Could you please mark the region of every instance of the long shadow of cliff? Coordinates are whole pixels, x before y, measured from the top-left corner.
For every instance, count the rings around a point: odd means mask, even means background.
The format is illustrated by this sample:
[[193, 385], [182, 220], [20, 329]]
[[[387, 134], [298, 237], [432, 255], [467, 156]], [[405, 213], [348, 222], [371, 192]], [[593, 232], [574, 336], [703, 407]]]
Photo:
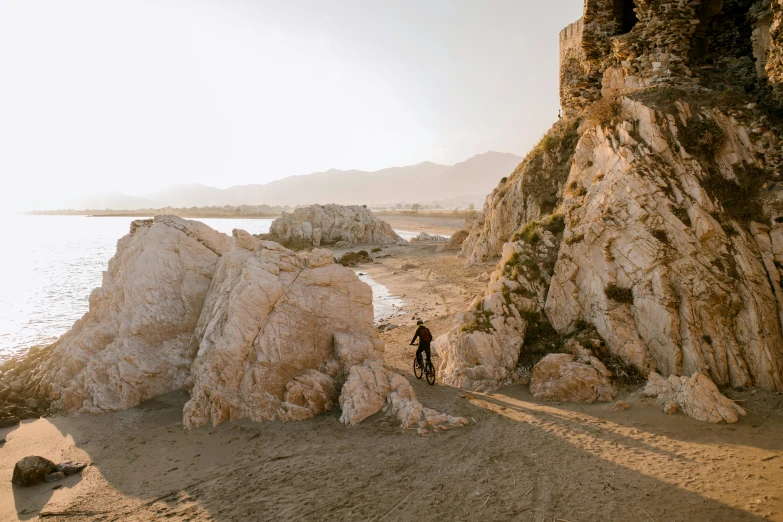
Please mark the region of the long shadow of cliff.
[[757, 516], [677, 485], [611, 453], [614, 447], [628, 456], [639, 452], [644, 458], [670, 461], [671, 469], [689, 464], [653, 441], [638, 440], [629, 432], [608, 433], [608, 427], [580, 421], [570, 411], [553, 408], [542, 411], [502, 395], [480, 396], [468, 402], [463, 391], [440, 386], [428, 387], [414, 383], [424, 403], [471, 419], [471, 426], [425, 438], [402, 430], [379, 414], [356, 427], [341, 426], [336, 412], [303, 422], [261, 424], [243, 421], [186, 431], [181, 426], [181, 410], [187, 394], [179, 391], [147, 402], [136, 408], [112, 414], [48, 419], [64, 434], [72, 436], [75, 444], [89, 455], [102, 481], [116, 491], [110, 504], [98, 500], [98, 493], [108, 495], [98, 479], [79, 485], [85, 489], [70, 511], [104, 512], [105, 520], [210, 518], [216, 520], [252, 519], [257, 520], [402, 520], [425, 514], [433, 520], [503, 519], [534, 520], [650, 520], [762, 520]]

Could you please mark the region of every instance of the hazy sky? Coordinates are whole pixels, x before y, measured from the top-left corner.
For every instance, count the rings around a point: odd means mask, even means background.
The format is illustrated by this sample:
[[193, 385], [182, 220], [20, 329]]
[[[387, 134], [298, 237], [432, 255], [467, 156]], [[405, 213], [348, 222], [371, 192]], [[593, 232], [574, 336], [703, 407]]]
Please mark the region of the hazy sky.
[[581, 16], [583, 1], [459, 0], [254, 1], [248, 0], [0, 0], [0, 141], [1, 205], [14, 208], [43, 208], [80, 195], [112, 190], [139, 195], [176, 183], [199, 183], [221, 187], [270, 180], [332, 168], [370, 170], [429, 161], [451, 164], [491, 149], [524, 155], [558, 116], [558, 31]]

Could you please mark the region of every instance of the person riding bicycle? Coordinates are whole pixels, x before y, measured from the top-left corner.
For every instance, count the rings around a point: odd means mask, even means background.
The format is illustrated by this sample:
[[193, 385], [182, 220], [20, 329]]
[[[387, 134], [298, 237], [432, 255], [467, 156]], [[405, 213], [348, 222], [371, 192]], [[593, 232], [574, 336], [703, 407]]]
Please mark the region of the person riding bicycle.
[[426, 355], [426, 362], [431, 364], [431, 353], [430, 344], [432, 340], [432, 335], [428, 328], [424, 325], [422, 320], [418, 320], [417, 323], [418, 327], [410, 344], [413, 345], [418, 337], [420, 341], [418, 349], [417, 349], [415, 357], [419, 360], [423, 351]]

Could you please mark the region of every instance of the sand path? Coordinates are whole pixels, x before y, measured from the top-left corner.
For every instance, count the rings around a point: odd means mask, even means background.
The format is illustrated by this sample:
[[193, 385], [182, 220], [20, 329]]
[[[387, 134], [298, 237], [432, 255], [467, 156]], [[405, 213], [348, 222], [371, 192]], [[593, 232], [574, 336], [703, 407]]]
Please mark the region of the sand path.
[[[407, 345], [413, 332], [412, 315], [422, 313], [436, 334], [444, 332], [452, 319], [450, 313], [471, 300], [483, 286], [474, 277], [487, 267], [460, 268], [463, 262], [435, 250], [434, 246], [383, 250], [381, 263], [360, 267], [406, 300], [407, 315], [398, 319], [402, 326], [383, 335], [387, 343], [387, 363], [409, 377], [424, 404], [472, 420], [468, 427], [424, 438], [411, 431], [404, 432], [380, 414], [351, 429], [339, 424], [337, 411], [306, 422], [256, 424], [245, 420], [186, 432], [181, 425], [181, 409], [188, 396], [180, 391], [147, 402], [134, 409], [100, 416], [56, 417], [25, 422], [20, 428], [0, 430], [7, 441], [0, 449], [0, 520], [219, 520], [487, 520], [576, 521], [783, 520], [783, 403], [775, 407], [783, 395], [731, 391], [752, 413], [736, 425], [708, 425], [679, 414], [667, 417], [656, 406], [641, 406], [637, 390], [625, 390], [621, 396], [633, 406], [624, 412], [612, 412], [608, 405], [553, 405], [534, 401], [525, 387], [511, 386], [495, 394], [477, 394], [415, 380], [409, 370], [413, 349]], [[32, 453], [56, 460], [86, 459], [93, 463], [82, 475], [30, 488], [11, 488], [11, 469], [17, 460]]]

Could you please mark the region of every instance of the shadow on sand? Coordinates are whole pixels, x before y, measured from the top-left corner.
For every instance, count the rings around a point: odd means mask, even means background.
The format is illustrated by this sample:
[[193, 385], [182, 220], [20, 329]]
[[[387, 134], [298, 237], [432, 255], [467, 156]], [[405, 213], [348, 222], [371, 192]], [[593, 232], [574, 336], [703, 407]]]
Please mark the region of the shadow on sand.
[[[308, 421], [255, 423], [242, 421], [188, 431], [181, 426], [181, 409], [188, 396], [180, 391], [148, 401], [134, 409], [104, 415], [42, 419], [36, 422], [53, 424], [63, 434], [72, 436], [75, 446], [86, 453], [94, 464], [84, 481], [67, 485], [74, 491], [67, 503], [44, 507], [50, 497], [31, 490], [13, 490], [19, 518], [29, 518], [38, 512], [101, 513], [95, 520], [213, 519], [218, 520], [404, 520], [423, 514], [433, 520], [511, 519], [518, 520], [762, 520], [744, 504], [740, 509], [728, 490], [743, 487], [741, 466], [717, 465], [716, 473], [735, 472], [736, 476], [709, 476], [710, 458], [700, 458], [701, 447], [721, 445], [726, 452], [741, 456], [739, 445], [721, 440], [727, 432], [705, 430], [705, 434], [685, 448], [675, 439], [636, 427], [652, 420], [609, 412], [605, 406], [579, 406], [576, 410], [526, 401], [513, 386], [502, 394], [468, 396], [462, 391], [441, 386], [429, 387], [413, 382], [425, 404], [472, 419], [469, 427], [422, 438], [413, 431], [404, 432], [380, 415], [352, 428], [341, 425], [335, 412]], [[668, 432], [677, 426], [664, 424], [655, 429]], [[755, 485], [754, 497], [766, 494]]]

